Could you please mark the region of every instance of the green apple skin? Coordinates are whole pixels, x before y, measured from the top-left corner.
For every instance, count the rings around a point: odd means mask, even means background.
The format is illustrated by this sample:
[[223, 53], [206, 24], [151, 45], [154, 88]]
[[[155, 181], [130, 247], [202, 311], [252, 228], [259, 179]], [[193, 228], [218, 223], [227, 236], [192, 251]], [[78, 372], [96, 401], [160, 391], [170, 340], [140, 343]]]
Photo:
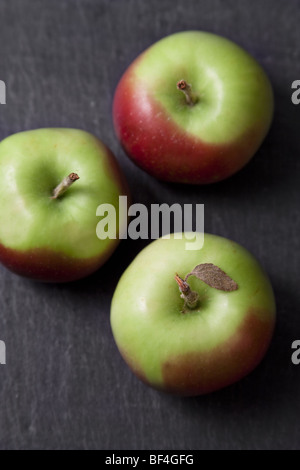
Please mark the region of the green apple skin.
[[[173, 34], [160, 40], [145, 51], [127, 68], [118, 85], [114, 96], [113, 113], [115, 131], [126, 153], [140, 167], [153, 176], [161, 180], [180, 183], [201, 184], [213, 183], [227, 178], [242, 168], [253, 156], [260, 146], [270, 127], [273, 115], [273, 93], [270, 81], [262, 68], [253, 57], [240, 47], [227, 39], [210, 33], [197, 31], [188, 31]], [[184, 94], [175, 85], [182, 79], [192, 86], [192, 90], [198, 97], [197, 103], [192, 106], [187, 105]]]
[[[159, 390], [185, 396], [201, 395], [220, 389], [237, 381], [252, 371], [265, 355], [272, 337], [275, 321], [275, 301], [270, 281], [258, 262], [247, 250], [235, 242], [215, 235], [205, 234], [203, 249], [193, 251], [185, 249], [186, 238], [175, 239], [173, 235], [168, 239], [161, 238], [151, 243], [139, 253], [121, 277], [114, 294], [111, 309], [111, 327], [118, 349], [131, 370], [145, 383]], [[210, 287], [194, 276], [189, 277], [188, 282], [192, 290], [197, 292], [200, 297], [199, 307], [183, 312], [183, 301], [174, 278], [176, 272], [182, 277], [186, 276], [197, 264], [212, 263], [219, 267], [239, 285], [236, 291], [226, 292]]]
[[[127, 184], [112, 153], [98, 138], [87, 132], [77, 129], [49, 128], [22, 132], [9, 136], [0, 143], [0, 202], [0, 261], [8, 268], [18, 274], [42, 281], [57, 282], [64, 282], [76, 280], [86, 276], [98, 269], [112, 254], [118, 243], [118, 238], [101, 240], [96, 236], [96, 227], [99, 219], [96, 215], [96, 208], [103, 203], [109, 203], [115, 207], [118, 221], [118, 201], [119, 195], [128, 193]], [[77, 173], [80, 179], [73, 184], [63, 195], [56, 199], [51, 198], [54, 188], [71, 172]]]

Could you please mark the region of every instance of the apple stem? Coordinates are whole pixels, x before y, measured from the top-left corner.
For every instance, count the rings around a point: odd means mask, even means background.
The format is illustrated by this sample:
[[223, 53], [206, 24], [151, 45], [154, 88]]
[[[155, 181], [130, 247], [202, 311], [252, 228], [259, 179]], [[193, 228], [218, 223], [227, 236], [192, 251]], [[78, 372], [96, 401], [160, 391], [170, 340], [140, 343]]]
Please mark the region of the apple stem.
[[198, 97], [192, 92], [191, 85], [189, 84], [184, 80], [180, 80], [177, 84], [177, 89], [183, 92], [185, 96], [187, 104], [190, 106], [194, 106], [197, 102], [198, 101]]
[[62, 195], [75, 181], [79, 179], [79, 176], [75, 173], [71, 173], [66, 177], [61, 181], [61, 182], [53, 191], [52, 199], [56, 199]]
[[179, 287], [179, 289], [181, 293], [181, 298], [183, 298], [185, 302], [185, 306], [186, 306], [191, 309], [194, 309], [198, 304], [199, 300], [199, 296], [197, 292], [192, 291], [190, 287], [187, 282], [182, 279], [177, 273], [175, 276], [175, 280], [177, 283]]

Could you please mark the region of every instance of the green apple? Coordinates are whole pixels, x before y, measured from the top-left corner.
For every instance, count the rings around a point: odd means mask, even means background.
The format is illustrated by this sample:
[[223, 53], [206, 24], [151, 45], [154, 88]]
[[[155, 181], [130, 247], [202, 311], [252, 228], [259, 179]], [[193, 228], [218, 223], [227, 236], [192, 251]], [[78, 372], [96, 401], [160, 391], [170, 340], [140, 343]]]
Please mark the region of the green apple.
[[269, 279], [256, 259], [245, 248], [234, 242], [216, 235], [204, 234], [204, 246], [199, 250], [186, 250], [186, 244], [189, 234], [180, 238], [161, 238], [151, 243], [140, 252], [122, 276], [114, 293], [111, 309], [111, 324], [113, 335], [121, 355], [135, 374], [147, 384], [157, 389], [185, 396], [205, 394], [229, 385], [242, 378], [256, 367], [266, 352], [272, 336], [275, 320], [275, 299]]
[[140, 167], [158, 179], [174, 182], [196, 184], [205, 184], [220, 181], [230, 176], [242, 168], [253, 156], [261, 144], [269, 129], [273, 114], [273, 95], [271, 83], [263, 69], [250, 54], [233, 42], [223, 37], [206, 32], [194, 31], [185, 31], [165, 37], [144, 51], [126, 70], [116, 89], [113, 106], [113, 115], [116, 134], [129, 157]]
[[84, 277], [98, 269], [110, 256], [117, 246], [118, 239], [99, 239], [96, 234], [97, 219], [96, 214], [97, 207], [102, 204], [113, 204], [118, 214], [118, 199], [120, 194], [127, 194], [127, 186], [124, 178], [112, 153], [99, 139], [87, 132], [76, 129], [50, 128], [22, 132], [9, 136], [0, 143], [0, 260], [6, 267], [19, 274], [40, 280], [58, 282], [75, 280]]

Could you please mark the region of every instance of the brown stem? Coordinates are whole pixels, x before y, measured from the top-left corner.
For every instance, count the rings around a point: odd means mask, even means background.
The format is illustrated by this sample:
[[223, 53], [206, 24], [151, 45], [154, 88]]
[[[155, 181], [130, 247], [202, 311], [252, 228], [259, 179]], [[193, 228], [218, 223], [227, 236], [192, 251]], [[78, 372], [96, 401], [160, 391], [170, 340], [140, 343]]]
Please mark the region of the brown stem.
[[198, 305], [199, 297], [198, 293], [191, 290], [190, 287], [186, 281], [185, 281], [176, 274], [175, 276], [175, 280], [177, 283], [179, 287], [179, 289], [181, 293], [181, 298], [183, 298], [187, 307], [191, 309], [195, 308]]
[[192, 106], [196, 104], [198, 100], [198, 97], [192, 92], [191, 85], [189, 84], [184, 80], [180, 80], [177, 84], [177, 89], [183, 92], [185, 96], [187, 104], [190, 106]]
[[75, 181], [79, 179], [79, 176], [75, 173], [71, 173], [66, 177], [61, 181], [61, 182], [53, 191], [52, 199], [56, 199], [62, 195]]

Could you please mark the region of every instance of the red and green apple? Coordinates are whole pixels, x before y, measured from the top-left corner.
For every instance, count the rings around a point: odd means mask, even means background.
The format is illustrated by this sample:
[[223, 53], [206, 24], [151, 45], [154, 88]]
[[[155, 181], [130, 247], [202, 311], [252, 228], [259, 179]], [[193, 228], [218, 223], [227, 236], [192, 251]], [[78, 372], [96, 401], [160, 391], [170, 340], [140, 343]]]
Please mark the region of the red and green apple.
[[272, 337], [275, 321], [275, 303], [273, 291], [268, 277], [259, 263], [251, 253], [240, 245], [228, 239], [210, 234], [204, 234], [204, 246], [199, 250], [186, 250], [186, 243], [190, 236], [182, 234], [182, 238], [161, 238], [151, 243], [139, 253], [121, 277], [113, 297], [111, 309], [111, 327], [118, 349], [131, 370], [145, 383], [157, 389], [184, 396], [201, 395], [220, 389], [237, 381], [252, 371], [264, 357]]
[[113, 104], [113, 117], [116, 134], [129, 157], [140, 167], [158, 179], [173, 182], [196, 184], [205, 184], [220, 181], [230, 176], [242, 168], [253, 156], [260, 146], [269, 129], [273, 114], [273, 96], [272, 87], [266, 73], [252, 56], [232, 41], [211, 33], [196, 31], [189, 31], [173, 34], [160, 40], [145, 51], [128, 67], [117, 86]]
[[87, 132], [77, 129], [49, 128], [22, 132], [9, 136], [0, 143], [0, 202], [0, 261], [8, 268], [16, 273], [35, 279], [44, 281], [63, 282], [75, 280], [86, 276], [98, 269], [110, 256], [117, 246], [118, 239], [99, 239], [96, 234], [97, 221], [96, 210], [100, 204], [112, 204], [118, 213], [118, 195], [127, 194], [127, 185], [113, 154], [99, 139]]

